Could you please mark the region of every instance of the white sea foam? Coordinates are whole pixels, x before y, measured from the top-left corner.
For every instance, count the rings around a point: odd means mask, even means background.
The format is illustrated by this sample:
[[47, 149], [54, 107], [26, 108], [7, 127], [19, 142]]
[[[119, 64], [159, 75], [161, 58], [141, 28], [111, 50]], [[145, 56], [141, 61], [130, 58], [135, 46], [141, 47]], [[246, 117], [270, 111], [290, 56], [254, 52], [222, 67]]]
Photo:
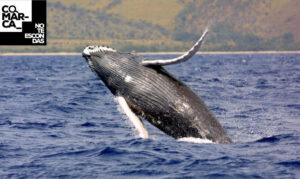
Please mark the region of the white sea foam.
[[213, 143], [211, 140], [198, 138], [190, 137], [185, 137], [183, 138], [177, 139], [177, 141], [184, 142], [199, 143]]

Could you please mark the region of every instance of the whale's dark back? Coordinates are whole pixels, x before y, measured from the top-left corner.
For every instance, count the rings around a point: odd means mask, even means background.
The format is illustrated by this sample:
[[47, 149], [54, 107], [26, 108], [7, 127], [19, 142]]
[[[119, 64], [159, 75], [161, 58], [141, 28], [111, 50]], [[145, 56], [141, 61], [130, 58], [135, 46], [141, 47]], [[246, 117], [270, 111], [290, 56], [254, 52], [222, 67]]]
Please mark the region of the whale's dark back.
[[154, 125], [169, 135], [175, 138], [190, 137], [194, 137], [208, 139], [218, 143], [231, 143], [230, 139], [227, 135], [225, 131], [205, 104], [191, 89], [182, 82], [175, 78], [162, 67], [160, 66], [144, 66], [139, 63], [140, 57], [132, 54], [111, 53], [107, 53], [95, 58], [91, 57], [92, 60], [95, 67], [94, 70], [112, 92], [115, 95], [123, 96], [135, 113], [142, 116]]

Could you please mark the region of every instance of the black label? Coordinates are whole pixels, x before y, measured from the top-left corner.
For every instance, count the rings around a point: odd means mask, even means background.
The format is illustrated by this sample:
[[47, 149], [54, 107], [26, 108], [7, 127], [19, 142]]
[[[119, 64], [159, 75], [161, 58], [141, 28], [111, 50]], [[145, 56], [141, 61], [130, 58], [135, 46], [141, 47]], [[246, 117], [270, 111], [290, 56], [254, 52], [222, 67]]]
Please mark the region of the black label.
[[46, 0], [0, 0], [0, 45], [46, 45]]

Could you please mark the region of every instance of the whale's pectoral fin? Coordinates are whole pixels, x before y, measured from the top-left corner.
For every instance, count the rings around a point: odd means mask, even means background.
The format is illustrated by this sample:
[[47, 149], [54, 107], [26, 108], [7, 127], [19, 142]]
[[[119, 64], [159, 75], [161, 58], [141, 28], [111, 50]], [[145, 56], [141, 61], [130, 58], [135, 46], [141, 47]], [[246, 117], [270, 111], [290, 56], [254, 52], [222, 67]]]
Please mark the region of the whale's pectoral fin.
[[131, 110], [126, 101], [124, 98], [125, 97], [117, 96], [116, 99], [121, 107], [123, 111], [128, 117], [131, 122], [134, 126], [138, 132], [138, 133], [141, 138], [149, 138], [148, 133], [143, 123], [139, 117]]
[[144, 60], [140, 63], [145, 66], [154, 65], [160, 65], [160, 66], [173, 64], [178, 63], [184, 62], [185, 61], [191, 58], [199, 49], [200, 48], [203, 41], [208, 32], [208, 28], [206, 28], [202, 35], [199, 39], [194, 45], [191, 49], [181, 56], [173, 59], [159, 60], [161, 59], [155, 60]]

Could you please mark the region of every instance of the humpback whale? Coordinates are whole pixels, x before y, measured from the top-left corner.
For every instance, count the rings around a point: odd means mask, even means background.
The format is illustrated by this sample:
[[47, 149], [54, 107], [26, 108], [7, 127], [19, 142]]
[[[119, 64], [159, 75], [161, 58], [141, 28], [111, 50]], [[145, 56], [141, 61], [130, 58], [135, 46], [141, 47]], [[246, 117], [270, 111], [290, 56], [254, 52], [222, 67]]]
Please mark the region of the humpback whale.
[[184, 62], [192, 57], [199, 49], [204, 39], [208, 32], [206, 28], [202, 35], [192, 48], [179, 57], [172, 59], [147, 59], [136, 54], [120, 52], [112, 48], [101, 46], [88, 46], [84, 49], [82, 54], [91, 69], [103, 82], [116, 98], [121, 107], [138, 131], [140, 137], [144, 138], [148, 138], [148, 133], [143, 123], [141, 118], [145, 119], [162, 131], [176, 139], [189, 138], [197, 138], [210, 141], [217, 143], [227, 144], [232, 142], [224, 129], [200, 97], [196, 94], [184, 83], [180, 80], [176, 78], [166, 70], [163, 66]]

